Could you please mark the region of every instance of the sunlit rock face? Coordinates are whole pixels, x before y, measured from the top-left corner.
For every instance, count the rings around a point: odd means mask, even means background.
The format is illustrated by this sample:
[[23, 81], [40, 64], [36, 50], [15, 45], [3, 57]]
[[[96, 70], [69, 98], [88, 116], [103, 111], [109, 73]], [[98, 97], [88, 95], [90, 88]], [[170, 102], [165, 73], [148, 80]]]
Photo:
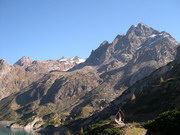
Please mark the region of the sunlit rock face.
[[152, 60], [158, 62], [160, 66], [169, 62], [173, 60], [175, 56], [176, 52], [176, 48], [178, 44], [176, 40], [169, 34], [165, 32], [160, 32], [142, 23], [139, 23], [139, 24], [131, 26], [125, 35], [119, 35], [110, 43], [107, 41], [102, 42], [100, 45], [97, 49], [92, 51], [91, 54], [84, 63], [78, 65], [74, 67], [71, 71], [77, 69], [82, 68], [86, 66], [92, 66], [100, 72], [105, 72], [109, 71], [126, 66], [131, 61], [133, 61], [133, 63], [141, 63], [144, 61], [148, 61]]
[[5, 60], [1, 59], [0, 62], [0, 99], [1, 99], [11, 94], [12, 93], [17, 92], [31, 84], [31, 83], [36, 81], [42, 77], [46, 74], [52, 71], [57, 71], [61, 72], [62, 71], [66, 71], [76, 65], [85, 61], [86, 60], [79, 57], [76, 57], [78, 56], [68, 59], [67, 59], [63, 57], [57, 60], [49, 60], [41, 61], [33, 60], [27, 56], [25, 56], [20, 59], [13, 65], [9, 65]]
[[31, 65], [33, 61], [30, 57], [26, 56], [23, 57], [17, 61], [14, 65], [25, 66], [26, 67]]

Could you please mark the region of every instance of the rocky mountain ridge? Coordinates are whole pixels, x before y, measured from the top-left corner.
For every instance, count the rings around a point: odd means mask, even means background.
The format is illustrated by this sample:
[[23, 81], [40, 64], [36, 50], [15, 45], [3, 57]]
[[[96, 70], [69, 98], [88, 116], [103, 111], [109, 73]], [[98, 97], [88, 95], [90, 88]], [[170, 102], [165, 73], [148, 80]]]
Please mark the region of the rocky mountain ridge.
[[[105, 41], [94, 51], [91, 54], [87, 60], [73, 67], [67, 72], [59, 72], [59, 70], [53, 70], [47, 73], [48, 68], [44, 69], [43, 68], [46, 63], [42, 62], [36, 62], [32, 61], [28, 58], [18, 62], [13, 66], [17, 66], [21, 69], [25, 69], [26, 73], [39, 72], [42, 76], [19, 92], [12, 95], [1, 101], [0, 111], [1, 117], [0, 119], [27, 120], [33, 117], [39, 116], [44, 117], [53, 113], [63, 122], [87, 118], [95, 114], [110, 105], [110, 102], [121, 95], [122, 93], [126, 93], [132, 86], [136, 85], [138, 81], [148, 76], [159, 68], [174, 60], [176, 55], [176, 49], [179, 44], [171, 35], [165, 32], [160, 32], [140, 22], [138, 25], [132, 25], [125, 35], [118, 35], [111, 44]], [[58, 61], [67, 63], [67, 60], [63, 58]], [[16, 117], [7, 117], [6, 112]], [[122, 104], [126, 99], [125, 95], [121, 100]], [[144, 83], [138, 87], [147, 85], [147, 81], [144, 85]], [[3, 106], [8, 106], [8, 108], [3, 108]], [[55, 61], [51, 61], [53, 65]], [[41, 74], [45, 72], [47, 74]], [[170, 67], [166, 69], [172, 68]]]
[[13, 65], [9, 65], [5, 60], [1, 59], [0, 62], [0, 99], [1, 99], [11, 94], [12, 93], [17, 92], [21, 89], [26, 87], [32, 83], [32, 82], [36, 81], [42, 77], [46, 74], [47, 74], [51, 71], [55, 71], [53, 70], [60, 71], [65, 71], [80, 63], [85, 61], [85, 59], [80, 58], [76, 56], [76, 57], [68, 59], [67, 59], [63, 57], [57, 60], [37, 61], [33, 60], [30, 58], [26, 56], [24, 56]]
[[[151, 52], [153, 48], [157, 53], [159, 52], [161, 48], [156, 47], [157, 44], [159, 44], [158, 46], [162, 46], [160, 44], [164, 44], [161, 41], [165, 39], [169, 41], [166, 42], [170, 42], [172, 43], [168, 43], [174, 45], [169, 47], [172, 51], [174, 46], [177, 46], [177, 42], [173, 37], [172, 39], [171, 35], [165, 32], [160, 32], [142, 23], [140, 23], [136, 25], [132, 25], [127, 32], [126, 35], [119, 35], [110, 43], [107, 41], [102, 42], [99, 47], [95, 50], [92, 51], [90, 55], [85, 62], [80, 64], [76, 66], [72, 69], [70, 71], [87, 66], [91, 66], [96, 68], [98, 72], [108, 72], [108, 71], [122, 67], [129, 63], [132, 59], [136, 60], [143, 52], [143, 51], [147, 51], [149, 53], [148, 49], [151, 49]], [[153, 55], [156, 55], [153, 57], [157, 57], [159, 55], [154, 53]], [[167, 62], [169, 59], [170, 61], [173, 59], [171, 55]], [[135, 54], [137, 58], [133, 58]], [[149, 59], [156, 59], [154, 58], [146, 58]], [[150, 54], [146, 56], [150, 56], [153, 54]], [[174, 54], [171, 54], [174, 55], [176, 54], [173, 51]], [[146, 61], [145, 58], [144, 61]], [[162, 52], [164, 51], [163, 49]]]
[[35, 68], [39, 66], [42, 68], [44, 67], [42, 66], [46, 66], [44, 68], [48, 69], [47, 70], [47, 71], [56, 70], [62, 71], [66, 71], [76, 65], [81, 63], [85, 61], [85, 59], [83, 59], [77, 56], [67, 59], [69, 58], [61, 57], [60, 59], [56, 60], [46, 60], [42, 61], [38, 60], [33, 60], [27, 56], [25, 56], [23, 57], [15, 63], [13, 64], [16, 65], [22, 66], [27, 68], [27, 70], [35, 67]]
[[[70, 122], [68, 126], [72, 128], [74, 127], [78, 128], [96, 123], [100, 121], [110, 119], [110, 117], [116, 115], [120, 108], [122, 110], [125, 115], [125, 122], [145, 122], [148, 120], [156, 118], [159, 114], [165, 111], [180, 107], [179, 100], [180, 102], [180, 87], [179, 83], [180, 79], [180, 54], [180, 45], [177, 49], [177, 54], [175, 60], [160, 68], [156, 70], [148, 76], [138, 81], [130, 87], [125, 91], [105, 108], [101, 111], [85, 119], [81, 119]], [[78, 125], [78, 127], [76, 126], [74, 125]]]

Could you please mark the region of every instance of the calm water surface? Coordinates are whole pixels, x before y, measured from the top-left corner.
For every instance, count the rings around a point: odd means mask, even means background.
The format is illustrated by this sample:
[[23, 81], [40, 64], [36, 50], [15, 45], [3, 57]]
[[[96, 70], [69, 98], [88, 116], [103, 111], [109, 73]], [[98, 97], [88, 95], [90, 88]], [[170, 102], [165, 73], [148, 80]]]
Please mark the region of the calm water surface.
[[2, 126], [0, 126], [0, 135], [41, 135], [41, 134], [29, 132], [27, 132], [23, 130], [13, 130], [6, 128]]

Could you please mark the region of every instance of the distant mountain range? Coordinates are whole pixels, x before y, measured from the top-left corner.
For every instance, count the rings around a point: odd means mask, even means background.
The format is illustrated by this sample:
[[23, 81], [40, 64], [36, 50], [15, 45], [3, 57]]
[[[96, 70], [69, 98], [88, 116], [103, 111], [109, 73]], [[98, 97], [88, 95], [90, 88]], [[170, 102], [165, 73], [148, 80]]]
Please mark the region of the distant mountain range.
[[[26, 125], [31, 118], [41, 117], [40, 125], [50, 123], [54, 126], [72, 122], [71, 126], [78, 123], [80, 126], [84, 126], [102, 119], [116, 112], [119, 107], [124, 107], [128, 114], [128, 105], [125, 108], [125, 104], [131, 104], [131, 97], [134, 96], [138, 98], [138, 94], [143, 92], [145, 87], [156, 84], [161, 76], [167, 81], [168, 77], [164, 77], [166, 73], [171, 71], [175, 65], [175, 64], [166, 65], [170, 62], [178, 61], [179, 55], [176, 51], [179, 44], [168, 32], [160, 32], [140, 22], [139, 24], [131, 26], [125, 35], [118, 35], [111, 44], [105, 41], [95, 50], [92, 51], [89, 57], [85, 60], [78, 57], [70, 59], [62, 58], [58, 60], [38, 61], [33, 61], [28, 57], [24, 57], [18, 61], [12, 66], [8, 65], [4, 60], [0, 60], [0, 80], [1, 78], [0, 87], [1, 98], [0, 105], [0, 120], [10, 120], [24, 122]], [[134, 109], [132, 113], [136, 113]], [[98, 117], [100, 115], [103, 117]]]
[[63, 57], [57, 60], [49, 60], [41, 61], [33, 60], [30, 58], [26, 56], [24, 56], [13, 65], [9, 65], [5, 60], [1, 59], [0, 62], [0, 80], [2, 80], [0, 83], [0, 99], [20, 90], [21, 89], [22, 89], [41, 78], [43, 76], [51, 71], [66, 71], [78, 64], [85, 61], [86, 60], [79, 57], [76, 56], [76, 57], [68, 59]]

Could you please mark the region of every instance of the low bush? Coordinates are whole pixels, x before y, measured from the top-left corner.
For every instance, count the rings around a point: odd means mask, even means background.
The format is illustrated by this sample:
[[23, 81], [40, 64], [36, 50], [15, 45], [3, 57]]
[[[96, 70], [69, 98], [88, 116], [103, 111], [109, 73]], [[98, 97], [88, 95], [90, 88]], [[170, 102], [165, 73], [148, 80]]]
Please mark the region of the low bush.
[[112, 126], [109, 121], [105, 120], [107, 121], [102, 121], [98, 123], [91, 125], [84, 134], [85, 135], [121, 135], [121, 133], [120, 129]]
[[145, 128], [148, 129], [148, 132], [157, 132], [169, 135], [169, 134], [174, 135], [178, 135], [176, 134], [180, 133], [180, 109], [173, 109], [175, 110], [171, 110], [166, 112], [161, 113], [155, 120], [151, 120], [149, 121], [145, 124]]

